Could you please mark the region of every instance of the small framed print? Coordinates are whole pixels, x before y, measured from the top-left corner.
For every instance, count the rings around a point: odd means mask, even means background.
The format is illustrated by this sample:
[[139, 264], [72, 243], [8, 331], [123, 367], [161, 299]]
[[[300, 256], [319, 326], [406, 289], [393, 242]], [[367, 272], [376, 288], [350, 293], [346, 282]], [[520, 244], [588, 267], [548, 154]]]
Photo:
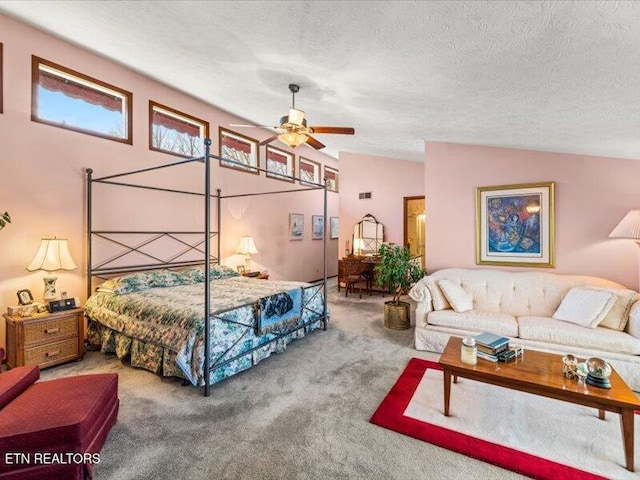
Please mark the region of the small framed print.
[[294, 176], [295, 159], [293, 154], [267, 144], [266, 151], [266, 176], [272, 178], [293, 183], [295, 181]]
[[339, 217], [330, 217], [330, 239], [338, 239], [339, 237]]
[[32, 293], [27, 289], [22, 289], [24, 290], [19, 290], [17, 293], [18, 300], [20, 305], [29, 305], [33, 303], [34, 299]]
[[324, 177], [326, 180], [327, 190], [335, 192], [339, 192], [338, 170], [331, 167], [324, 165]]
[[322, 185], [320, 177], [321, 171], [321, 165], [317, 162], [307, 159], [303, 157], [299, 157], [299, 162], [298, 173], [299, 181], [300, 185], [309, 186], [314, 186], [319, 187]]
[[230, 161], [220, 160], [220, 166], [259, 175], [259, 144], [257, 140], [251, 138], [229, 130], [219, 127], [219, 156]]
[[240, 275], [244, 275], [246, 272], [245, 266], [243, 265], [238, 265], [237, 267], [237, 271]]
[[324, 216], [318, 215], [312, 215], [312, 240], [319, 240], [324, 238]]
[[304, 222], [304, 214], [291, 213], [289, 216], [289, 240], [303, 240]]

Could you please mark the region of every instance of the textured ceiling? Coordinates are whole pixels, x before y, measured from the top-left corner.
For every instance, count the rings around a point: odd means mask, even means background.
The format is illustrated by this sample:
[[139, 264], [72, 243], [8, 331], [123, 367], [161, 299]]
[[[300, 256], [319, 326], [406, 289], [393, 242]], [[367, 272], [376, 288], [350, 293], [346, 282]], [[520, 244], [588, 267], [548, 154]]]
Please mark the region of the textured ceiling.
[[491, 2], [406, 2], [308, 1], [280, 2], [200, 1], [0, 1], [1, 11], [60, 36], [258, 124], [275, 124], [291, 104], [287, 83], [299, 83], [302, 88], [296, 99], [311, 123], [356, 127], [356, 136], [318, 135], [330, 156], [346, 151], [413, 160], [424, 160], [424, 140], [500, 146], [640, 159], [640, 2], [580, 2], [503, 1]]

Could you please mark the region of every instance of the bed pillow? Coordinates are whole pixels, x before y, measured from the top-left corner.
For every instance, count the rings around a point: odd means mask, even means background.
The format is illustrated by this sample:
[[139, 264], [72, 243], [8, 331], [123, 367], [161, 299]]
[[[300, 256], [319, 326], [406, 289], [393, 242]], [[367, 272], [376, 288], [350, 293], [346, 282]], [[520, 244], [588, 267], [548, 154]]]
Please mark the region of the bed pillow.
[[152, 288], [167, 287], [190, 284], [194, 282], [187, 277], [178, 273], [164, 269], [162, 270], [147, 272], [138, 272], [111, 279], [105, 282], [99, 286], [98, 290], [120, 294], [134, 293]]
[[613, 294], [615, 298], [615, 302], [613, 306], [598, 326], [613, 329], [623, 332], [629, 319], [629, 313], [631, 308], [635, 302], [637, 297], [637, 293], [631, 290], [625, 289], [611, 289], [595, 287], [588, 287], [593, 290], [609, 292]]
[[462, 313], [473, 309], [473, 302], [471, 297], [459, 284], [452, 280], [444, 279], [438, 282], [438, 285], [442, 291], [443, 294], [455, 312]]
[[615, 302], [617, 297], [610, 292], [585, 288], [571, 288], [563, 299], [559, 307], [553, 315], [554, 319], [565, 321], [589, 328], [595, 328], [602, 321], [612, 308]]
[[[217, 279], [240, 276], [238, 273], [229, 267], [215, 264], [210, 266], [210, 271], [211, 279]], [[201, 283], [205, 281], [204, 266], [199, 266], [193, 267], [178, 272], [189, 279], [194, 283]]]

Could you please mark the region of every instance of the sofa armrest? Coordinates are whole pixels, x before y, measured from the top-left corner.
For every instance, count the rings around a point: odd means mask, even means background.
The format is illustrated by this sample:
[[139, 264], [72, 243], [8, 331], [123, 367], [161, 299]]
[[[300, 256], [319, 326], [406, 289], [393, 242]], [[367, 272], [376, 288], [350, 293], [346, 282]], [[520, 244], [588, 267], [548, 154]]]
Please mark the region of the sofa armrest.
[[417, 302], [427, 303], [431, 306], [432, 300], [431, 294], [427, 286], [426, 279], [428, 277], [424, 277], [417, 282], [411, 289], [408, 294], [411, 298]]
[[640, 300], [634, 303], [629, 313], [629, 320], [626, 327], [626, 332], [635, 337], [640, 339]]

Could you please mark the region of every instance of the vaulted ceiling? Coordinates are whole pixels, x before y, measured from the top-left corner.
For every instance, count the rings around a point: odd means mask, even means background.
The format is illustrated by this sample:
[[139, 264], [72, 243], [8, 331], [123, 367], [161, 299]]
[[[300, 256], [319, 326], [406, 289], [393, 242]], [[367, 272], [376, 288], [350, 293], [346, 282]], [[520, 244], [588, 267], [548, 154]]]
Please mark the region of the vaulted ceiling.
[[424, 159], [424, 141], [439, 141], [640, 159], [640, 2], [459, 1], [421, 2], [309, 1], [0, 1], [1, 11], [71, 41], [255, 123], [272, 126], [290, 107], [289, 82], [302, 85], [296, 102], [312, 124], [355, 126], [356, 136], [318, 135], [330, 156], [346, 151], [420, 161]]

